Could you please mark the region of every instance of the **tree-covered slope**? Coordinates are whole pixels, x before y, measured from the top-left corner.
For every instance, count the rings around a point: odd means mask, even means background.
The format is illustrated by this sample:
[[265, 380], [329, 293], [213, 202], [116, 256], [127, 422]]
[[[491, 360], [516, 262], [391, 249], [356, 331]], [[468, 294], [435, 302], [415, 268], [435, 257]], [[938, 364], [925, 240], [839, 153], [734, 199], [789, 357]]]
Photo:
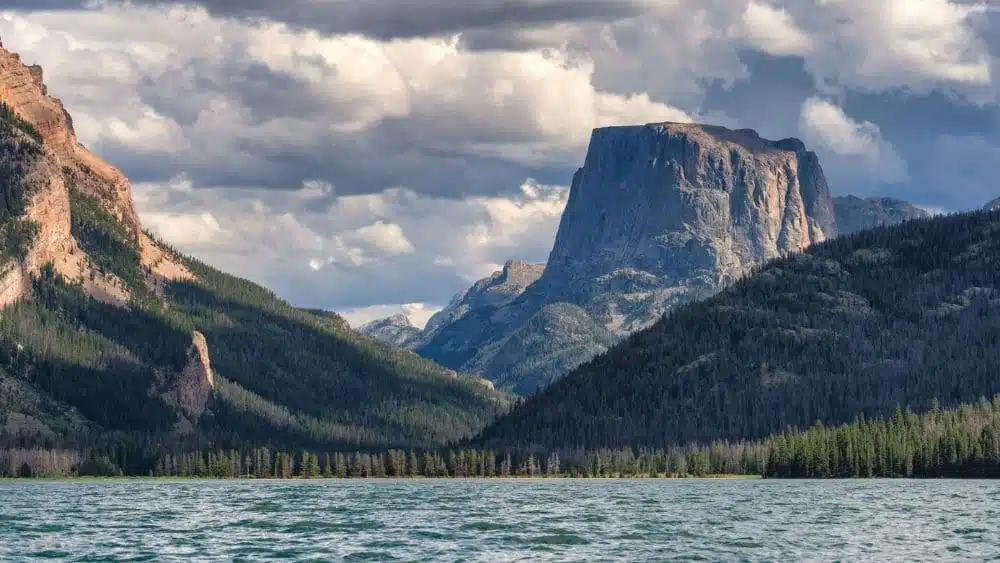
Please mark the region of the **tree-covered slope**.
[[[246, 448], [277, 443], [284, 447], [431, 447], [473, 435], [506, 407], [510, 398], [479, 378], [456, 374], [414, 354], [357, 333], [335, 314], [298, 309], [261, 287], [181, 255], [139, 228], [127, 179], [76, 142], [70, 122], [55, 99], [48, 98], [35, 73], [18, 71], [13, 62], [0, 69], [0, 87], [17, 83], [19, 109], [2, 103], [6, 90], [0, 89], [0, 442], [0, 447], [124, 449], [145, 457], [182, 447]], [[32, 121], [54, 116], [62, 120], [38, 133]], [[0, 60], [12, 57], [0, 47]], [[119, 451], [113, 458], [128, 461]]]
[[[66, 406], [27, 414], [17, 401], [0, 402], [0, 422], [30, 414], [46, 439], [81, 444], [107, 432], [125, 432], [163, 443], [204, 442], [236, 447], [270, 443], [377, 447], [393, 445], [432, 446], [473, 434], [506, 406], [507, 397], [494, 392], [474, 378], [460, 378], [410, 352], [365, 337], [314, 313], [294, 308], [259, 286], [221, 273], [190, 259], [184, 260], [198, 278], [168, 284], [162, 297], [136, 290], [129, 308], [100, 302], [49, 269], [34, 281], [34, 296], [10, 306], [0, 314], [0, 375], [21, 390], [29, 389], [49, 403]], [[206, 336], [215, 382], [206, 408], [194, 422], [194, 431], [177, 432], [182, 416], [165, 396], [186, 364], [194, 330]], [[22, 441], [35, 442], [18, 428], [0, 426], [0, 443], [21, 433]], [[70, 412], [78, 422], [73, 426], [58, 422]], [[0, 400], [7, 393], [0, 385]]]
[[829, 424], [849, 421], [858, 415], [887, 415], [899, 404], [922, 412], [937, 398], [944, 407], [1000, 392], [1000, 210], [942, 217], [866, 231], [813, 246], [804, 252], [773, 261], [713, 298], [684, 307], [580, 368], [511, 412], [481, 434], [479, 441], [491, 445], [535, 444], [550, 447], [657, 446], [720, 439], [756, 438], [821, 421]]

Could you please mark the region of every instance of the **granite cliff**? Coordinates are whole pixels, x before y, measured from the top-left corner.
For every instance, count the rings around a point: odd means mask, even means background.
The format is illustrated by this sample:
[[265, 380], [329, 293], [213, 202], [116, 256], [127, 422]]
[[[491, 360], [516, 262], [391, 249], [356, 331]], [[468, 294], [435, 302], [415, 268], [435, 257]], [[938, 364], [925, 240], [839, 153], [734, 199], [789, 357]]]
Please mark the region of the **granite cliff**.
[[481, 374], [502, 387], [520, 394], [532, 394], [627, 335], [650, 325], [681, 304], [710, 297], [758, 265], [840, 235], [930, 216], [924, 209], [891, 198], [832, 197], [817, 156], [798, 139], [766, 140], [753, 131], [695, 124], [659, 123], [639, 126], [610, 127], [594, 130], [584, 164], [574, 175], [569, 197], [547, 265], [536, 265], [513, 286], [500, 285], [515, 262], [456, 296], [420, 335], [408, 335], [407, 344], [423, 355], [455, 369]]
[[633, 127], [612, 127], [595, 130], [584, 165], [574, 176], [570, 195], [544, 275], [539, 279], [538, 288], [551, 301], [566, 301], [584, 307], [606, 328], [622, 336], [650, 324], [679, 301], [710, 294], [766, 260], [803, 249], [837, 233], [832, 199], [816, 155], [795, 138], [774, 142], [763, 139], [753, 131], [692, 124], [664, 123]]

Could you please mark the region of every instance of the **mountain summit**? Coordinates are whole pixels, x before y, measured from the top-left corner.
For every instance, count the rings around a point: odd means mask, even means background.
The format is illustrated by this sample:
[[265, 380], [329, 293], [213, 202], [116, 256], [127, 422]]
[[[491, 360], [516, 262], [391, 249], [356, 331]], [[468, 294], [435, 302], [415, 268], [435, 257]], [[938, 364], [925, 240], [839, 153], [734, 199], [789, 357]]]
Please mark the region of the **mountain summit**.
[[607, 330], [623, 335], [653, 323], [674, 303], [689, 296], [708, 294], [743, 275], [753, 266], [787, 253], [798, 251], [837, 233], [831, 195], [816, 155], [795, 139], [768, 141], [751, 130], [735, 130], [699, 124], [661, 123], [642, 126], [611, 127], [594, 130], [584, 165], [574, 176], [569, 198], [546, 269], [538, 284], [548, 300], [566, 301], [586, 308]]
[[753, 131], [698, 124], [658, 123], [600, 128], [593, 133], [584, 164], [574, 175], [569, 197], [547, 265], [536, 267], [541, 276], [507, 303], [489, 303], [463, 311], [450, 322], [435, 321], [417, 352], [454, 368], [479, 373], [518, 393], [530, 394], [629, 333], [650, 325], [677, 305], [712, 295], [756, 265], [834, 236], [837, 231], [833, 201], [818, 158], [797, 139], [766, 140]]

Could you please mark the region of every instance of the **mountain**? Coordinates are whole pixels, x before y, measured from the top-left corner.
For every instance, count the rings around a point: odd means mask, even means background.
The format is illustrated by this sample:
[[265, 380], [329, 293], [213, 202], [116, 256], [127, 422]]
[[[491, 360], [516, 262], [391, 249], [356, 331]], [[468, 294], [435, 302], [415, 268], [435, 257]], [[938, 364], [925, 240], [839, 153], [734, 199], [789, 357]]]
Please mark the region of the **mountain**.
[[539, 278], [544, 268], [544, 264], [534, 264], [518, 260], [509, 260], [497, 272], [476, 282], [469, 288], [460, 292], [453, 297], [447, 307], [436, 313], [430, 318], [423, 330], [414, 327], [404, 315], [397, 315], [373, 321], [360, 328], [360, 332], [386, 342], [410, 349], [417, 349], [431, 339], [444, 327], [459, 320], [469, 311], [483, 307], [490, 308], [506, 305], [521, 294], [528, 286]]
[[660, 123], [640, 126], [608, 127], [594, 130], [584, 165], [574, 176], [569, 197], [550, 257], [539, 278], [508, 300], [463, 308], [468, 299], [462, 295], [432, 327], [416, 350], [424, 356], [460, 371], [474, 371], [517, 393], [530, 394], [635, 330], [648, 326], [677, 305], [710, 296], [762, 262], [824, 240], [837, 232], [834, 205], [818, 159], [797, 138], [770, 142], [750, 130], [733, 130], [709, 125]]
[[984, 210], [989, 211], [1000, 209], [1000, 198], [995, 198], [997, 199], [992, 200], [986, 204], [983, 208]]
[[833, 200], [838, 230], [839, 234], [843, 235], [886, 225], [895, 225], [907, 220], [919, 219], [931, 217], [931, 213], [921, 208], [900, 200], [885, 197], [875, 198], [863, 198], [850, 195], [834, 198]]
[[542, 274], [545, 268], [545, 264], [534, 264], [518, 260], [509, 260], [503, 265], [502, 269], [475, 283], [468, 289], [454, 296], [448, 306], [431, 317], [426, 326], [422, 340], [425, 342], [431, 339], [443, 327], [458, 320], [471, 310], [481, 308], [493, 308], [505, 306], [522, 294], [526, 288], [536, 281]]
[[422, 331], [411, 323], [406, 315], [398, 314], [387, 318], [375, 320], [360, 327], [359, 332], [385, 342], [408, 349], [413, 347], [421, 337]]
[[71, 118], [57, 98], [49, 97], [40, 67], [24, 65], [16, 53], [0, 48], [0, 305], [0, 446], [103, 448], [117, 452], [115, 459], [140, 460], [152, 450], [191, 447], [243, 448], [256, 445], [385, 447], [438, 445], [474, 433], [508, 405], [509, 398], [474, 376], [461, 376], [408, 352], [354, 332], [338, 315], [296, 309], [265, 288], [221, 272], [173, 250], [143, 230], [133, 204], [128, 178], [77, 142]]
[[775, 260], [710, 299], [682, 307], [645, 331], [639, 332], [530, 399], [483, 432], [479, 441], [490, 446], [535, 444], [548, 447], [661, 446], [726, 439], [760, 438], [792, 427], [849, 422], [857, 416], [889, 416], [898, 405], [919, 412], [974, 401], [1000, 392], [1000, 267], [1000, 210], [931, 218], [865, 231], [813, 245], [805, 251]]

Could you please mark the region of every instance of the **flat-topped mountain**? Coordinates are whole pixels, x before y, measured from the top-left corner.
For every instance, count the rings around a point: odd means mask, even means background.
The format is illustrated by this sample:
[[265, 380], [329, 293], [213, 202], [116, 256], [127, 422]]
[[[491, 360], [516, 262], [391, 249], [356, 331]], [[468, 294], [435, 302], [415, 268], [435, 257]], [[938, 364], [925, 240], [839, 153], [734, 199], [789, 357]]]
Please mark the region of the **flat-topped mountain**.
[[[517, 393], [530, 394], [625, 335], [651, 324], [678, 304], [707, 297], [768, 259], [801, 250], [836, 234], [836, 220], [832, 198], [817, 157], [797, 139], [770, 141], [750, 131], [695, 124], [659, 123], [645, 125], [601, 128], [594, 131], [583, 167], [576, 172], [550, 257], [537, 279], [507, 303], [493, 302], [474, 308], [462, 294], [439, 320], [433, 321], [418, 352], [455, 369], [479, 373]], [[475, 285], [493, 284], [500, 273]]]
[[764, 261], [805, 248], [837, 233], [831, 195], [817, 158], [799, 140], [768, 141], [751, 131], [693, 124], [663, 123], [638, 126], [601, 128], [594, 131], [584, 165], [574, 176], [569, 198], [544, 274], [537, 284], [548, 301], [565, 301], [585, 307], [606, 329], [623, 335], [653, 323], [675, 302], [712, 293]]
[[656, 123], [647, 125], [606, 127], [594, 130], [583, 166], [574, 175], [569, 197], [548, 262], [532, 266], [519, 284], [503, 284], [513, 263], [456, 296], [448, 307], [434, 317], [420, 336], [406, 341], [419, 353], [458, 370], [482, 374], [504, 388], [529, 395], [620, 339], [653, 323], [680, 304], [709, 297], [756, 266], [835, 236], [930, 216], [926, 210], [891, 198], [832, 197], [817, 157], [797, 139], [766, 140], [750, 129], [732, 130], [718, 126], [683, 123]]

